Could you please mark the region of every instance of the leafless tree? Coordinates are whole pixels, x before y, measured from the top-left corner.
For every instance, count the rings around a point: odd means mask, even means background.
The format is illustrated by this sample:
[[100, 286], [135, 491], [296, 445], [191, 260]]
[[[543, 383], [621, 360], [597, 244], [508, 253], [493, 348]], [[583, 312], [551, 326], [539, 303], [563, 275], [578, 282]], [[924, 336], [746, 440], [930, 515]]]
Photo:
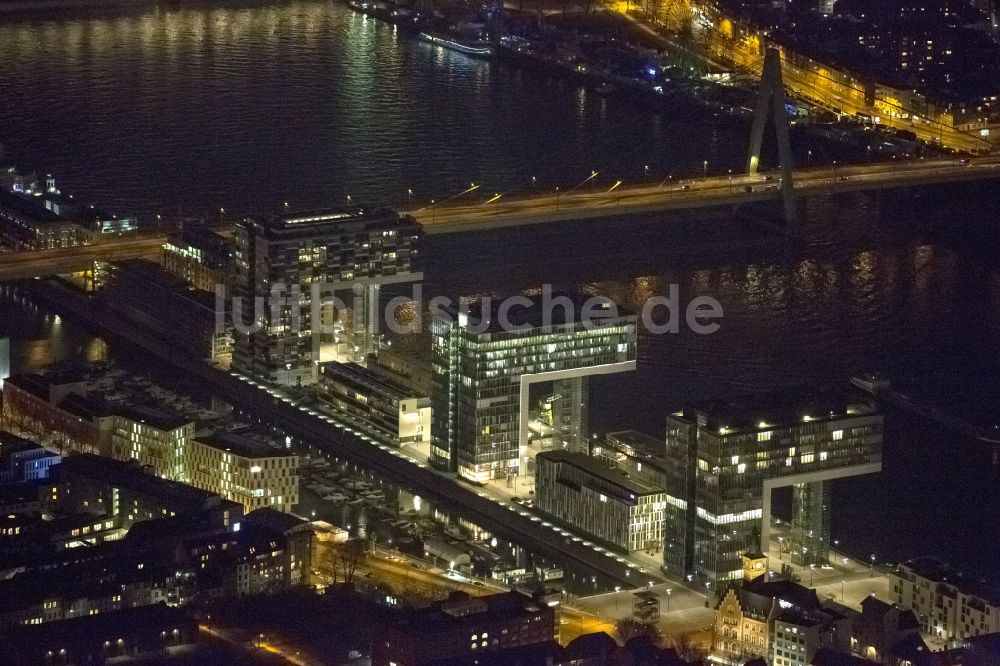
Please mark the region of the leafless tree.
[[645, 636], [649, 638], [654, 644], [660, 644], [662, 638], [658, 627], [654, 624], [641, 622], [633, 617], [627, 617], [616, 620], [615, 627], [615, 635], [619, 643], [623, 645], [629, 640], [636, 637]]
[[352, 539], [341, 543], [328, 543], [323, 545], [318, 553], [318, 571], [332, 583], [342, 582], [349, 583], [353, 581], [358, 564], [365, 558], [365, 547], [363, 541], [356, 539]]
[[690, 632], [685, 632], [672, 637], [670, 641], [670, 645], [678, 654], [684, 660], [690, 662], [702, 661], [708, 656], [704, 646], [696, 642]]

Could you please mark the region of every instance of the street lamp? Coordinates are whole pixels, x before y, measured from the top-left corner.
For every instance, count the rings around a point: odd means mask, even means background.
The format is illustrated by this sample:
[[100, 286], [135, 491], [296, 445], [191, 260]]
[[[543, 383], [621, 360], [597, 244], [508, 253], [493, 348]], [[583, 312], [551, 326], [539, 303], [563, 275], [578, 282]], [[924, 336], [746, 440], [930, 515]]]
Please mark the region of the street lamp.
[[615, 592], [616, 612], [616, 616], [618, 615], [619, 609], [619, 594], [621, 590], [621, 586], [615, 586], [614, 590]]
[[644, 186], [648, 184], [647, 183], [649, 172], [649, 165], [645, 165], [644, 168]]
[[704, 160], [703, 165], [703, 173], [706, 177], [707, 176], [708, 162], [707, 160]]
[[414, 194], [413, 190], [411, 189], [412, 188], [408, 189], [408, 199], [412, 201]]
[[870, 557], [870, 577], [874, 577], [874, 566], [876, 558], [876, 554], [871, 554]]
[[778, 535], [777, 540], [779, 544], [779, 561], [783, 561], [783, 537]]
[[810, 587], [813, 587], [814, 581], [815, 564], [811, 562], [810, 567]]
[[842, 582], [842, 591], [841, 598], [842, 602], [845, 601], [845, 587], [846, 579], [842, 579], [841, 584]]
[[351, 205], [352, 201], [352, 199], [351, 195], [347, 195], [347, 201], [348, 205]]
[[667, 597], [666, 608], [666, 612], [669, 613], [670, 607], [670, 599], [672, 592], [672, 588], [667, 588], [666, 591]]

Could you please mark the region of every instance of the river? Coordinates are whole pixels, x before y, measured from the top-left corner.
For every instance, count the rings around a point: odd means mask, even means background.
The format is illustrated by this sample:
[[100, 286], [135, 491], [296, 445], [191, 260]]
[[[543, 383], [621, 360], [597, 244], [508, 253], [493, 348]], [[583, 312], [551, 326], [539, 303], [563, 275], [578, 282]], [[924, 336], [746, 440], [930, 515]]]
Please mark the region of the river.
[[[401, 202], [447, 197], [474, 182], [499, 193], [575, 182], [599, 169], [601, 182], [652, 178], [739, 167], [746, 144], [746, 122], [658, 112], [578, 87], [421, 44], [338, 4], [300, 0], [279, 4], [127, 8], [0, 17], [0, 137], [11, 160], [51, 172], [76, 197], [139, 213], [271, 210], [286, 201], [298, 208], [354, 201]], [[544, 283], [603, 292], [629, 308], [677, 283], [683, 300], [706, 294], [718, 299], [726, 312], [718, 334], [643, 336], [636, 373], [594, 380], [591, 426], [599, 432], [635, 427], [661, 437], [664, 414], [689, 400], [846, 381], [857, 370], [879, 369], [914, 393], [980, 422], [999, 421], [1000, 290], [994, 229], [1000, 194], [992, 184], [810, 199], [795, 233], [779, 233], [754, 210], [710, 212], [428, 238], [425, 294], [503, 293]], [[934, 553], [966, 568], [991, 572], [1000, 562], [994, 543], [1000, 528], [1000, 492], [988, 451], [908, 414], [888, 413], [885, 470], [881, 476], [844, 481], [835, 486], [834, 534], [851, 554], [891, 559]], [[29, 369], [58, 358], [105, 358], [108, 350], [84, 331], [28, 304], [3, 299], [0, 334], [12, 334], [15, 369]], [[796, 147], [830, 159], [837, 148], [802, 141]]]

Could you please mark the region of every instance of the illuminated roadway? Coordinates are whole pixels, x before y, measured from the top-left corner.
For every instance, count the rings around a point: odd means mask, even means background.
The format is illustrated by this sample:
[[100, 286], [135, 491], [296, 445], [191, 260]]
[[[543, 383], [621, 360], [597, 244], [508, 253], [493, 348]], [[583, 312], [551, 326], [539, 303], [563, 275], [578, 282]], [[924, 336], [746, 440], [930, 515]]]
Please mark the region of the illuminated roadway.
[[[454, 200], [403, 212], [417, 218], [428, 234], [455, 233], [526, 225], [656, 213], [671, 210], [740, 204], [777, 199], [782, 191], [777, 174], [739, 174], [666, 181], [649, 186], [598, 186], [596, 177], [569, 191], [530, 196], [482, 195], [480, 188]], [[1000, 178], [1000, 156], [972, 158], [894, 161], [863, 165], [815, 167], [797, 170], [794, 176], [794, 191], [797, 196], [840, 193]], [[32, 278], [85, 270], [95, 261], [113, 261], [159, 254], [166, 237], [158, 234], [103, 240], [96, 244], [60, 249], [0, 254], [0, 281]]]
[[[450, 575], [443, 569], [430, 567], [426, 563], [398, 552], [393, 552], [378, 548], [359, 563], [354, 581], [364, 581], [367, 574], [377, 581], [389, 584], [395, 590], [405, 591], [415, 588], [423, 589], [431, 598], [439, 598], [458, 590], [477, 596], [507, 592], [511, 587], [490, 581]], [[609, 633], [614, 632], [614, 617], [610, 614], [595, 613], [562, 603], [560, 614], [560, 640], [564, 645], [581, 634], [602, 631]]]
[[74, 247], [48, 250], [26, 251], [8, 254], [0, 254], [0, 281], [21, 279], [58, 274], [71, 273], [88, 269], [94, 261], [111, 261], [158, 255], [166, 239], [165, 235], [153, 234], [105, 240], [99, 243]]
[[[778, 198], [782, 189], [777, 174], [745, 175], [741, 174], [668, 181], [654, 185], [624, 187], [590, 186], [567, 192], [509, 198], [503, 195], [479, 196], [479, 202], [463, 199], [406, 211], [420, 222], [428, 234], [440, 234], [556, 222], [565, 222], [606, 217], [655, 213], [668, 210], [739, 204]], [[815, 167], [796, 171], [794, 178], [795, 196], [838, 193], [1000, 178], [1000, 156], [964, 159], [944, 159], [882, 162], [875, 164]], [[469, 198], [479, 192], [470, 192]]]
[[870, 98], [863, 80], [848, 72], [805, 58], [793, 56], [794, 47], [780, 46], [769, 40], [766, 33], [741, 25], [740, 21], [720, 12], [715, 4], [696, 0], [675, 3], [662, 17], [662, 23], [682, 32], [690, 28], [691, 43], [678, 44], [655, 28], [627, 13], [628, 3], [618, 3], [618, 9], [630, 21], [665, 48], [681, 50], [693, 55], [722, 70], [735, 69], [760, 78], [764, 48], [775, 46], [786, 53], [782, 60], [782, 76], [786, 95], [835, 112], [853, 117], [864, 115], [879, 118], [877, 122], [883, 126], [911, 131], [921, 140], [936, 143], [951, 149], [976, 152], [993, 149], [990, 141], [974, 132], [956, 128], [950, 115], [944, 112], [933, 118], [903, 106], [903, 100], [893, 99], [893, 89], [876, 85], [876, 94]]

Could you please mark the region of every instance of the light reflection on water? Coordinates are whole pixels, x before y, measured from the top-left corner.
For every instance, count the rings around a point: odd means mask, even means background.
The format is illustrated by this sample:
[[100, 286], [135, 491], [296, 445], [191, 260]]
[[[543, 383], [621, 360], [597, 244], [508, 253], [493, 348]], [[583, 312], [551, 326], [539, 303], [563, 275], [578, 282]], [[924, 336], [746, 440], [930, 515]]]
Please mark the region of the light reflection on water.
[[[141, 210], [268, 209], [288, 200], [296, 207], [338, 203], [347, 195], [374, 201], [434, 198], [475, 181], [491, 192], [528, 188], [533, 174], [542, 188], [581, 180], [594, 168], [612, 178], [642, 180], [644, 164], [660, 180], [676, 168], [700, 171], [702, 163], [740, 166], [746, 127], [663, 116], [567, 84], [465, 58], [400, 36], [390, 28], [336, 4], [295, 0], [274, 6], [83, 13], [67, 19], [11, 18], [0, 25], [0, 77], [5, 83], [0, 125], [16, 129], [3, 137], [10, 158], [52, 171], [68, 190], [113, 205]], [[801, 224], [785, 238], [746, 211], [660, 215], [655, 221], [626, 221], [427, 239], [425, 295], [502, 294], [547, 282], [602, 291], [632, 310], [676, 282], [684, 304], [695, 295], [714, 295], [726, 310], [719, 334], [643, 336], [637, 372], [594, 381], [594, 430], [637, 428], [660, 435], [663, 415], [685, 401], [844, 380], [858, 370], [879, 369], [949, 404], [981, 414], [997, 414], [1000, 347], [1000, 279], [990, 256], [997, 192], [973, 187], [943, 195], [928, 191], [816, 198], [804, 204]], [[63, 321], [61, 331], [28, 306], [6, 299], [0, 331], [15, 333], [14, 360], [29, 368], [67, 357], [104, 358], [105, 345]], [[879, 533], [865, 503], [842, 497], [855, 538]], [[939, 497], [948, 497], [948, 482], [979, 490], [988, 503], [997, 491], [958, 473], [942, 479]], [[918, 429], [906, 434], [931, 449], [950, 444], [939, 434]], [[894, 481], [914, 482], [916, 466], [900, 456]], [[859, 496], [871, 497], [880, 488], [858, 479]], [[934, 528], [948, 535], [946, 519]]]

